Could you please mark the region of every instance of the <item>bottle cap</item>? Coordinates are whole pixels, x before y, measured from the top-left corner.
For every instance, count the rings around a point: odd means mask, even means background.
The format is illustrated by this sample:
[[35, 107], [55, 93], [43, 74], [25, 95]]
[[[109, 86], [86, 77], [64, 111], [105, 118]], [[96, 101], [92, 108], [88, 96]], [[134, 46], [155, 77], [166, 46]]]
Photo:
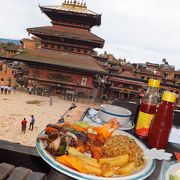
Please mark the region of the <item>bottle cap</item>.
[[155, 79], [149, 79], [148, 84], [148, 86], [153, 87], [159, 88], [160, 86], [160, 81]]
[[171, 92], [167, 91], [166, 91], [163, 93], [162, 100], [169, 102], [175, 102], [176, 100], [176, 93]]

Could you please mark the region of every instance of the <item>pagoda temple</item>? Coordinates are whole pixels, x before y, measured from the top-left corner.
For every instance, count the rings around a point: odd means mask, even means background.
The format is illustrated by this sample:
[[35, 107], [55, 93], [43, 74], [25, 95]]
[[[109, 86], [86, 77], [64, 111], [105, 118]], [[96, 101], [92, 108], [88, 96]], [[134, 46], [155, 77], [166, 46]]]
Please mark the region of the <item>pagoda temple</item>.
[[53, 92], [61, 92], [69, 90], [77, 93], [81, 93], [87, 96], [91, 96], [93, 89], [93, 78], [98, 74], [106, 74], [106, 70], [93, 59], [94, 48], [102, 48], [104, 45], [104, 40], [91, 32], [92, 26], [101, 26], [101, 15], [94, 12], [88, 9], [84, 1], [65, 1], [61, 5], [49, 6], [39, 6], [42, 12], [50, 18], [52, 25], [48, 26], [29, 28], [27, 30], [29, 34], [33, 35], [33, 39], [25, 39], [21, 40], [23, 51], [13, 57], [16, 60], [21, 61], [26, 63], [28, 67], [28, 73], [26, 73], [28, 83], [28, 87], [45, 89], [45, 90]]

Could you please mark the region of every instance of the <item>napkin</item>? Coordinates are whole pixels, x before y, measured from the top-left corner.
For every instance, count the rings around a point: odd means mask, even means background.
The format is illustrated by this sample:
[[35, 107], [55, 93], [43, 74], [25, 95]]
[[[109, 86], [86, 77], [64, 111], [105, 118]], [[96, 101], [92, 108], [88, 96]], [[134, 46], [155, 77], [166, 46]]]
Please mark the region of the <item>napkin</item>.
[[169, 140], [168, 141], [172, 143], [180, 144], [180, 128], [175, 127], [173, 126], [170, 133]]
[[170, 160], [172, 155], [173, 154], [165, 152], [165, 150], [164, 149], [160, 149], [158, 150], [155, 148], [151, 148], [153, 149], [146, 149], [144, 152], [144, 158], [148, 159], [152, 159], [165, 160]]

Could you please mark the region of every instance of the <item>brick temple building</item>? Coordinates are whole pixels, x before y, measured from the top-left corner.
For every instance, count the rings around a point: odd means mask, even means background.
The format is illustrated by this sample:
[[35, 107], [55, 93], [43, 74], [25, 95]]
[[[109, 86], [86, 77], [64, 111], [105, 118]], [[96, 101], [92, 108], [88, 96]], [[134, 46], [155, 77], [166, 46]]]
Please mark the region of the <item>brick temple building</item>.
[[33, 39], [22, 39], [22, 49], [20, 53], [13, 56], [13, 59], [24, 62], [28, 68], [28, 72], [25, 73], [28, 85], [29, 88], [45, 90], [50, 92], [63, 93], [66, 91], [77, 94], [82, 94], [89, 97], [93, 94], [97, 95], [93, 87], [93, 80], [96, 74], [102, 75], [106, 73], [105, 68], [97, 63], [95, 59], [91, 56], [94, 52], [94, 48], [102, 48], [104, 44], [104, 40], [92, 33], [90, 29], [94, 26], [100, 26], [101, 22], [101, 15], [87, 9], [86, 4], [82, 1], [81, 3], [76, 1], [64, 1], [63, 5], [51, 6], [40, 6], [41, 11], [46, 14], [51, 21], [52, 26], [47, 26], [31, 28], [27, 29], [28, 33], [33, 35]]

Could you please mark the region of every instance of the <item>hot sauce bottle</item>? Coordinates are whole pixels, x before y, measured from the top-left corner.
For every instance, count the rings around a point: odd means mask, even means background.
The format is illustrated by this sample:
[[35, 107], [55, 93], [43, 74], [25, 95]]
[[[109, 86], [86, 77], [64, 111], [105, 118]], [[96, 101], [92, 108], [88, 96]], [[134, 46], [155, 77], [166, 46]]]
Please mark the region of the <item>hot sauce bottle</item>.
[[143, 140], [147, 140], [148, 135], [150, 126], [151, 124], [152, 119], [153, 119], [156, 112], [156, 109], [158, 98], [159, 89], [160, 85], [160, 81], [158, 80], [153, 79], [149, 79], [148, 84], [148, 88], [145, 94], [145, 95], [142, 100], [140, 107], [137, 121], [135, 131], [135, 135], [139, 138]]
[[148, 144], [151, 148], [164, 149], [165, 149], [168, 143], [168, 140], [169, 136], [173, 121], [173, 113], [175, 105], [176, 98], [176, 94], [171, 92], [166, 91], [163, 93], [162, 100], [155, 117], [152, 122], [149, 134], [148, 140]]

